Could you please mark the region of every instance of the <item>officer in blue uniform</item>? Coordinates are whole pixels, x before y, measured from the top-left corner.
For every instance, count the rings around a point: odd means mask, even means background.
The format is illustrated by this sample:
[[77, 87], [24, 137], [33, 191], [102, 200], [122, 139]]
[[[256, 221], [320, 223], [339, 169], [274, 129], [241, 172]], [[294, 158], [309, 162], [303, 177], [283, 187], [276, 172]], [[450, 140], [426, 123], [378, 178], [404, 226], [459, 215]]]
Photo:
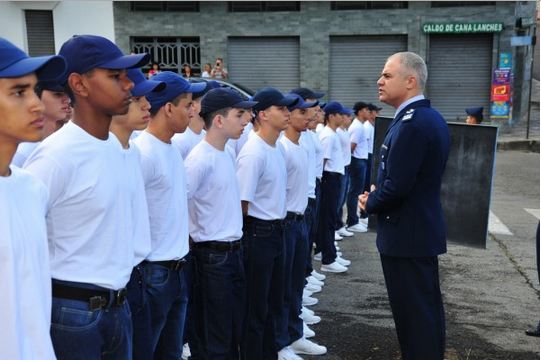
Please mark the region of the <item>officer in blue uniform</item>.
[[445, 320], [439, 282], [438, 255], [446, 252], [446, 235], [443, 211], [440, 202], [441, 181], [448, 156], [450, 142], [448, 128], [442, 116], [430, 106], [430, 102], [422, 96], [427, 76], [426, 65], [421, 57], [411, 52], [396, 53], [388, 58], [378, 83], [379, 100], [398, 109], [388, 129], [379, 154], [381, 162], [378, 171], [377, 186], [359, 197], [359, 206], [369, 213], [378, 214], [377, 245], [380, 255], [390, 303], [402, 354], [403, 360], [443, 360], [445, 346]]
[[466, 123], [471, 125], [475, 125], [480, 124], [483, 120], [483, 107], [472, 107], [464, 109], [467, 115], [468, 115], [466, 119]]

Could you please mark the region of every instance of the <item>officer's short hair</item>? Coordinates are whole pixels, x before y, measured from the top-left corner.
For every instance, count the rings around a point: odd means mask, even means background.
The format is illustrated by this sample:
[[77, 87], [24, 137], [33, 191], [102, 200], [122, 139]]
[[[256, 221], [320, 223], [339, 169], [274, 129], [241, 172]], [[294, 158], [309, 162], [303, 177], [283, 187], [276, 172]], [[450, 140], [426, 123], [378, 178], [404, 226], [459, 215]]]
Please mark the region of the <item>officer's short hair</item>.
[[421, 91], [424, 91], [427, 80], [428, 75], [427, 68], [425, 61], [417, 54], [412, 52], [400, 52], [393, 55], [394, 56], [398, 56], [401, 64], [407, 69], [413, 71], [416, 76], [417, 82]]

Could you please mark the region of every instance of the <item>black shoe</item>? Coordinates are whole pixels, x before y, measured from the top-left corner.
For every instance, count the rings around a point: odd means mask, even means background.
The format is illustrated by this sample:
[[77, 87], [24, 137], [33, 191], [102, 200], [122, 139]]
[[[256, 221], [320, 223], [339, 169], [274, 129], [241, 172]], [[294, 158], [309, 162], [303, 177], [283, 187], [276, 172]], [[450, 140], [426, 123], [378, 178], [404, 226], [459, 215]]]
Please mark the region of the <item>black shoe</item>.
[[525, 332], [526, 335], [536, 337], [540, 337], [540, 326], [538, 322], [538, 325], [536, 327], [529, 329], [528, 328]]

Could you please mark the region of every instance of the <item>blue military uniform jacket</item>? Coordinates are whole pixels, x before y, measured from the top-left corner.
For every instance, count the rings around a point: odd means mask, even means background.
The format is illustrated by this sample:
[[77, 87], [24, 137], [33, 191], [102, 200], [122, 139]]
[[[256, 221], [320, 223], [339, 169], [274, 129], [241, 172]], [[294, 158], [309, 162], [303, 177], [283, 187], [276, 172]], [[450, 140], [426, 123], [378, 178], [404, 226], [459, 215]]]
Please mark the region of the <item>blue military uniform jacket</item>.
[[431, 108], [429, 100], [423, 99], [407, 105], [396, 117], [389, 126], [379, 154], [381, 162], [378, 170], [377, 189], [369, 195], [366, 207], [368, 213], [378, 213], [377, 245], [379, 252], [384, 255], [399, 257], [420, 257], [435, 256], [446, 252], [446, 232], [443, 212], [440, 200], [441, 182], [449, 152], [450, 142], [447, 124], [441, 115], [435, 110]]

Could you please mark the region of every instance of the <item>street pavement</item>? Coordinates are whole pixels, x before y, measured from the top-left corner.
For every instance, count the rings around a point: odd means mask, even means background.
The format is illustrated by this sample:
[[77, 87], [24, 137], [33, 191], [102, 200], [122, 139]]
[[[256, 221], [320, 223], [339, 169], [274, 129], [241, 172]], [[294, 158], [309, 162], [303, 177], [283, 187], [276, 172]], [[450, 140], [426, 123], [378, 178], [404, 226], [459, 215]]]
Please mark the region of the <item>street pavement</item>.
[[[516, 360], [539, 359], [539, 338], [526, 337], [523, 330], [536, 324], [539, 318], [539, 286], [535, 261], [535, 232], [539, 217], [539, 203], [540, 187], [539, 168], [540, 160], [539, 153], [511, 151], [498, 151], [493, 186], [491, 210], [492, 214], [486, 249], [476, 249], [452, 244], [448, 244], [448, 253], [440, 257], [440, 273], [447, 324], [447, 349], [445, 358], [449, 360], [462, 359], [511, 359]], [[313, 340], [328, 347], [328, 354], [324, 356], [303, 356], [304, 359], [347, 360], [378, 360], [401, 359], [388, 301], [378, 253], [375, 246], [375, 231], [362, 234], [357, 234], [338, 243], [345, 258], [352, 260], [349, 271], [343, 274], [328, 274], [322, 292], [314, 295], [320, 302], [310, 308], [322, 317], [322, 322], [311, 327], [317, 334]], [[319, 268], [320, 263], [314, 262], [315, 267]]]

